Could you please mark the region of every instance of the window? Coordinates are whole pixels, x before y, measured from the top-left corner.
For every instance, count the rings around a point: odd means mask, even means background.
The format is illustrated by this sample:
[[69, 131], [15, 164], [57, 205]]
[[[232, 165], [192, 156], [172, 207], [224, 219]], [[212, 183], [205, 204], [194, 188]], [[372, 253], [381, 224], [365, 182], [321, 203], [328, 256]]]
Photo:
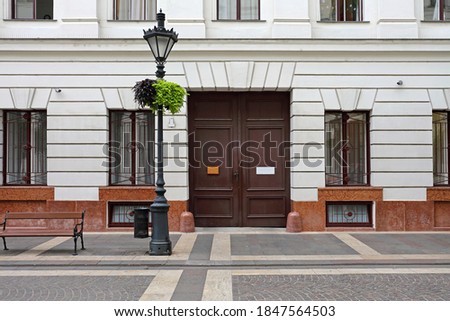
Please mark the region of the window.
[[110, 113], [110, 144], [109, 148], [110, 154], [110, 185], [154, 185], [154, 115], [150, 112], [135, 112], [115, 111]]
[[[128, 202], [124, 203], [109, 203], [109, 222], [108, 227], [126, 227], [133, 226], [134, 222], [134, 209], [138, 207], [143, 207], [150, 208], [151, 204], [150, 203], [132, 202]], [[151, 215], [149, 215], [149, 226], [151, 226]]]
[[362, 0], [320, 0], [320, 7], [321, 21], [362, 21]]
[[326, 133], [325, 142], [326, 185], [369, 185], [368, 169], [369, 165], [368, 146], [368, 128], [367, 113], [326, 113], [325, 118], [325, 129]]
[[424, 0], [424, 20], [427, 21], [450, 21], [450, 0]]
[[53, 19], [53, 0], [12, 0], [12, 19]]
[[4, 149], [5, 154], [3, 176], [3, 182], [7, 185], [45, 185], [47, 182], [47, 150], [46, 145], [47, 141], [46, 130], [46, 114], [43, 112], [35, 112], [7, 111], [4, 118], [5, 122]]
[[372, 217], [371, 210], [372, 204], [367, 202], [353, 202], [349, 203], [327, 203], [326, 208], [326, 216], [327, 214], [326, 223], [327, 227], [351, 226], [360, 227], [372, 227]]
[[218, 20], [260, 20], [259, 0], [217, 0], [218, 16]]
[[157, 5], [156, 0], [114, 0], [114, 20], [156, 20]]
[[449, 177], [448, 173], [449, 165], [449, 147], [448, 149], [449, 141], [448, 118], [449, 114], [446, 112], [434, 112], [433, 115], [433, 171], [434, 185], [449, 185]]

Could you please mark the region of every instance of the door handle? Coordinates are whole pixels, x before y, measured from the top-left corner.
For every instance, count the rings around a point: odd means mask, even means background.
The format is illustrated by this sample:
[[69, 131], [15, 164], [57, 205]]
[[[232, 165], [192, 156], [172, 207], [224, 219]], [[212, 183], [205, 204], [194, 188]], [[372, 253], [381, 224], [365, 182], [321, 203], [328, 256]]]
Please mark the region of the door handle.
[[233, 171], [233, 176], [236, 178], [240, 177], [239, 176], [239, 171], [235, 170], [237, 171]]

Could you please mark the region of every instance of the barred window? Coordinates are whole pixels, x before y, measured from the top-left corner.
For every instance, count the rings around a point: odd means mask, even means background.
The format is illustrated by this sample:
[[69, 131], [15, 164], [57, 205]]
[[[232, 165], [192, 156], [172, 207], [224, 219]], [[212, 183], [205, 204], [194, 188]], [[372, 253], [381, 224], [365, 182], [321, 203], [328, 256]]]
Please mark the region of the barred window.
[[450, 0], [424, 0], [424, 20], [427, 21], [450, 21]]
[[217, 0], [217, 14], [218, 20], [260, 20], [260, 5], [259, 0]]
[[114, 20], [156, 20], [157, 4], [157, 0], [114, 0]]
[[368, 122], [366, 113], [326, 113], [325, 118], [325, 150], [326, 172], [326, 185], [369, 185], [368, 161], [369, 159], [368, 152]]
[[[109, 220], [108, 227], [126, 227], [133, 226], [134, 222], [134, 212], [135, 208], [139, 207], [150, 208], [151, 203], [139, 202], [133, 202], [117, 203], [111, 202], [113, 203], [109, 203]], [[151, 215], [149, 215], [149, 226], [151, 226]]]
[[449, 185], [449, 177], [448, 173], [449, 165], [449, 142], [448, 119], [448, 112], [434, 112], [433, 115], [433, 171], [434, 185]]
[[362, 0], [320, 0], [320, 5], [321, 21], [363, 21], [362, 12]]
[[110, 157], [110, 185], [153, 185], [155, 180], [154, 175], [154, 115], [150, 111], [142, 112], [135, 112], [115, 111], [110, 113], [110, 141], [109, 145]]
[[4, 161], [3, 182], [7, 185], [47, 185], [47, 137], [46, 112], [25, 111], [5, 111], [5, 117], [4, 148], [5, 154]]
[[326, 207], [327, 217], [326, 223], [327, 227], [340, 226], [349, 226], [368, 227], [372, 227], [372, 217], [371, 210], [372, 204], [367, 202], [351, 202], [347, 203], [327, 203]]

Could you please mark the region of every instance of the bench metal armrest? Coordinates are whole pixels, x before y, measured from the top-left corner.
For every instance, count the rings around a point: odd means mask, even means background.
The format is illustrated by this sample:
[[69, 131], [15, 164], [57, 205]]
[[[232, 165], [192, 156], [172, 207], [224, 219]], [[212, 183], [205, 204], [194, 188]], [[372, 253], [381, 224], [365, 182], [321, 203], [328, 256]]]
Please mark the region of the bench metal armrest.
[[7, 211], [4, 217], [3, 222], [0, 223], [0, 226], [3, 226], [2, 230], [5, 230], [6, 226], [7, 215], [8, 213]]
[[82, 215], [80, 223], [75, 224], [74, 229], [74, 235], [79, 235], [83, 233], [84, 223], [85, 210], [83, 210], [82, 213]]

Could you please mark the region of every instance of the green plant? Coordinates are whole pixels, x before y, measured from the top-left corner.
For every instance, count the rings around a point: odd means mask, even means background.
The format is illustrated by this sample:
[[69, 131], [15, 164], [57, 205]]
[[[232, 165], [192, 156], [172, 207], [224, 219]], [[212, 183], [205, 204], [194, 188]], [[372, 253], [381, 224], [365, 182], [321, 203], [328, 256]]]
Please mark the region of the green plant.
[[169, 111], [173, 114], [180, 112], [187, 94], [186, 90], [178, 84], [161, 79], [155, 80], [146, 79], [136, 83], [136, 84], [133, 88], [135, 95], [135, 101], [138, 103], [140, 107], [144, 107], [148, 106], [154, 112], [158, 111], [158, 106], [163, 106], [165, 110]]

